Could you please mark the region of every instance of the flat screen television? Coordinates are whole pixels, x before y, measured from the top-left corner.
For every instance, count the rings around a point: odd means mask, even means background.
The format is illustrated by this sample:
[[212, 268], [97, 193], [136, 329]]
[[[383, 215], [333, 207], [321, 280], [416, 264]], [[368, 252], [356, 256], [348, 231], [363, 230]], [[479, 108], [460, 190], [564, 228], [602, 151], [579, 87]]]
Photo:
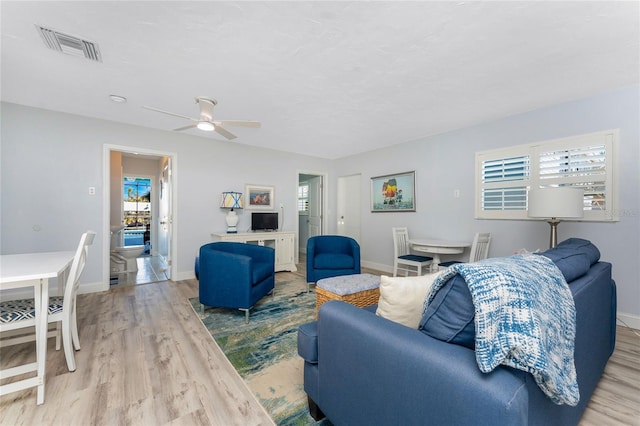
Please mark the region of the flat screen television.
[[278, 231], [278, 212], [253, 212], [251, 218], [251, 231]]

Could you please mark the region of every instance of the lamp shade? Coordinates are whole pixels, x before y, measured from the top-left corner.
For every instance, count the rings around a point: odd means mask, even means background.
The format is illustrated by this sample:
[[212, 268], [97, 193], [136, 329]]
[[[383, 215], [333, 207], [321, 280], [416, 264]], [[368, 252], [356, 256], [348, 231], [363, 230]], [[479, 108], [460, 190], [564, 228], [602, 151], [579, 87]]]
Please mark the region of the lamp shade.
[[542, 188], [530, 189], [528, 197], [528, 217], [535, 218], [579, 218], [583, 217], [583, 206], [584, 192], [581, 188], [569, 187], [550, 187], [546, 188]]
[[243, 207], [242, 197], [242, 193], [229, 191], [230, 192], [223, 192], [222, 194], [220, 206], [221, 208], [234, 209], [242, 209]]

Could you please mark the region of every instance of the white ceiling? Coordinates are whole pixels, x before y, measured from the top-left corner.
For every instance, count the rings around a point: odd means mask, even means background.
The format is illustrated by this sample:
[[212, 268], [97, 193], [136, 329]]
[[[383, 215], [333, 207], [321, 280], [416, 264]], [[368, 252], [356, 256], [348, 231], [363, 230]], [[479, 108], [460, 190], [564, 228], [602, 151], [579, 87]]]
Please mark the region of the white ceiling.
[[[467, 1], [445, 2], [228, 2], [2, 1], [0, 5], [2, 31], [1, 96], [3, 101], [171, 131], [188, 124], [186, 120], [142, 109], [145, 105], [197, 117], [196, 95], [217, 98], [216, 120], [245, 119], [261, 121], [262, 129], [228, 128], [239, 137], [232, 142], [328, 158], [338, 158], [468, 126], [621, 87], [639, 84], [639, 2], [473, 2]], [[47, 49], [36, 30], [35, 23], [96, 42], [102, 52], [102, 64]], [[185, 133], [223, 140], [221, 136], [192, 129]], [[108, 100], [111, 93], [127, 97], [128, 102], [120, 105]]]

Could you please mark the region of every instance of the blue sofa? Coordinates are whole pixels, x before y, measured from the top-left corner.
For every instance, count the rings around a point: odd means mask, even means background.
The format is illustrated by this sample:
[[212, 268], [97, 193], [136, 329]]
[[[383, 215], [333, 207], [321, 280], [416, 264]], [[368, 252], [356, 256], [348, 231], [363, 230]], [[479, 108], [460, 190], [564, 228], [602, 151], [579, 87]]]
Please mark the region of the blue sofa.
[[353, 238], [337, 235], [322, 235], [309, 238], [307, 242], [306, 264], [307, 274], [307, 283], [314, 283], [321, 279], [338, 276], [356, 274], [361, 273], [360, 246]]
[[273, 290], [275, 285], [275, 250], [269, 247], [233, 242], [215, 242], [201, 246], [199, 257], [196, 261], [196, 270], [199, 276], [199, 297], [200, 303], [206, 306], [226, 308], [235, 308], [245, 311], [245, 316], [247, 323], [249, 319], [249, 311], [257, 301]]
[[[542, 254], [555, 262], [569, 284], [576, 308], [576, 332], [574, 358], [580, 395], [578, 406], [556, 405], [539, 388], [531, 374], [502, 365], [486, 375], [479, 370], [473, 348], [432, 337], [419, 330], [407, 327], [376, 315], [375, 306], [361, 309], [340, 301], [328, 301], [319, 310], [318, 321], [301, 325], [298, 335], [298, 352], [304, 359], [304, 389], [308, 396], [310, 413], [317, 419], [325, 415], [335, 425], [552, 425], [574, 425], [578, 423], [612, 353], [615, 346], [616, 288], [611, 276], [611, 264], [599, 261], [600, 253], [589, 241], [573, 238]], [[463, 297], [450, 300], [456, 304], [473, 303]]]

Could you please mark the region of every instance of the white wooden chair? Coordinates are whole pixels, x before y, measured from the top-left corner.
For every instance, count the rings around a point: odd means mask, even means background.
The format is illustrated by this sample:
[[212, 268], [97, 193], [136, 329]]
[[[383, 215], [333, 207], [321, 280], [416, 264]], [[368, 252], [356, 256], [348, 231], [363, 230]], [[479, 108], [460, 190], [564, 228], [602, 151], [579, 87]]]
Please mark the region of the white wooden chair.
[[398, 270], [404, 270], [406, 277], [410, 272], [414, 272], [418, 275], [422, 275], [422, 270], [431, 265], [432, 257], [417, 255], [411, 253], [407, 227], [393, 227], [392, 229], [394, 246], [394, 256], [393, 277], [397, 276]]
[[[67, 364], [69, 371], [75, 371], [76, 367], [73, 348], [79, 350], [80, 346], [77, 327], [76, 312], [76, 299], [80, 276], [86, 263], [88, 248], [93, 242], [96, 233], [91, 230], [82, 235], [69, 271], [62, 297], [50, 297], [48, 309], [48, 323], [58, 323], [57, 329], [49, 332], [48, 337], [56, 337], [56, 349], [60, 350], [60, 328], [62, 333], [62, 340]], [[35, 327], [35, 303], [33, 299], [22, 299], [0, 303], [0, 331], [3, 332]], [[31, 331], [28, 335], [12, 336], [2, 340], [0, 346], [6, 346], [35, 340], [35, 333]]]
[[[488, 257], [488, 253], [491, 239], [491, 233], [476, 233], [473, 240], [471, 248], [470, 255], [468, 263], [472, 263], [477, 261], [486, 259]], [[449, 261], [445, 262], [439, 263], [438, 267], [447, 267], [459, 263], [466, 263], [459, 261]]]

